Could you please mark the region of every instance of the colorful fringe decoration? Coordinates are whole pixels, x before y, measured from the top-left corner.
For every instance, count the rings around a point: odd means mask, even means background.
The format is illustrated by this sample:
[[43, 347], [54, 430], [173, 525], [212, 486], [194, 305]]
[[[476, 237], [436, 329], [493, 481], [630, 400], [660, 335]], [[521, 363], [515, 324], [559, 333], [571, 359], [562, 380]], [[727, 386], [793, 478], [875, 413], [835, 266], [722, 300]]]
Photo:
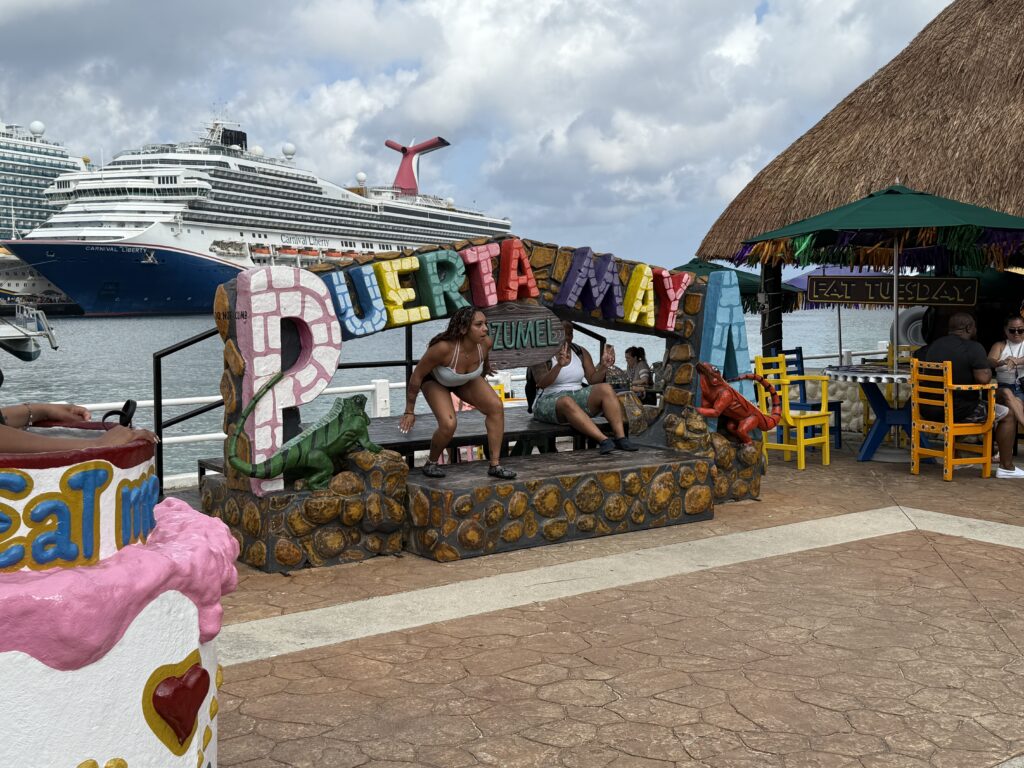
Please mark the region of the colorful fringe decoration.
[[[929, 268], [948, 269], [953, 266], [976, 271], [989, 266], [1001, 270], [1023, 260], [1024, 231], [988, 229], [970, 225], [908, 229], [899, 231], [900, 269], [923, 271]], [[789, 238], [744, 244], [731, 259], [734, 264], [752, 266], [767, 264], [801, 266], [828, 265], [892, 269], [894, 234], [890, 231], [863, 231], [821, 231]]]

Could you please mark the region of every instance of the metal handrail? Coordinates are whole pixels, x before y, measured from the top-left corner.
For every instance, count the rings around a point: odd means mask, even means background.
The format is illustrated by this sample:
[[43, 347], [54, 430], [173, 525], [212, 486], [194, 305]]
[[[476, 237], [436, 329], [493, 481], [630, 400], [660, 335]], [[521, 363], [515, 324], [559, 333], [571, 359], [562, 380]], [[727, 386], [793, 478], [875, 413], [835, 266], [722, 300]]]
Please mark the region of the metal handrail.
[[[169, 347], [159, 350], [153, 354], [153, 380], [154, 396], [153, 400], [154, 416], [154, 431], [158, 438], [154, 457], [156, 473], [159, 479], [161, 493], [163, 489], [163, 480], [164, 448], [162, 442], [165, 425], [163, 421], [162, 376], [162, 364], [163, 358], [217, 335], [218, 329], [214, 328], [193, 336]], [[191, 413], [185, 415], [185, 419], [180, 419], [177, 423], [198, 414]], [[200, 413], [205, 413], [213, 408], [207, 407], [200, 409]]]
[[[163, 417], [162, 372], [162, 359], [219, 334], [218, 329], [214, 328], [157, 351], [153, 355], [153, 387], [154, 431], [159, 439], [155, 452], [155, 470], [160, 482], [160, 490], [163, 491], [164, 466], [164, 447], [163, 434], [165, 429], [217, 409], [223, 406], [223, 398], [218, 398], [205, 403], [200, 407], [165, 421]], [[405, 360], [374, 361], [372, 366], [365, 363], [339, 363], [337, 367], [341, 370], [368, 368], [404, 367], [406, 382], [410, 379], [414, 368], [419, 360], [413, 358], [413, 335], [412, 326], [405, 326]], [[179, 442], [174, 438], [169, 438], [169, 442]], [[354, 391], [366, 391], [362, 388]]]

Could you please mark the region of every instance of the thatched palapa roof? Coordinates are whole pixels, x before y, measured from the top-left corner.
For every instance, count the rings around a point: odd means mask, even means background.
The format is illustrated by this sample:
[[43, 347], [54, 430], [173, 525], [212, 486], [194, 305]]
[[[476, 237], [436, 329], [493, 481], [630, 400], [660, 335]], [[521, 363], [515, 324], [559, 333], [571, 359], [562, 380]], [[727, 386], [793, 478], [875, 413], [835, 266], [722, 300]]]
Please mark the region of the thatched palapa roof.
[[840, 102], [834, 109], [764, 168], [726, 208], [697, 249], [700, 259], [726, 259], [732, 257], [745, 239], [853, 201], [897, 181], [922, 191], [1024, 217], [1024, 183], [1020, 177], [1024, 161], [1024, 16], [1020, 0], [955, 0], [889, 63]]

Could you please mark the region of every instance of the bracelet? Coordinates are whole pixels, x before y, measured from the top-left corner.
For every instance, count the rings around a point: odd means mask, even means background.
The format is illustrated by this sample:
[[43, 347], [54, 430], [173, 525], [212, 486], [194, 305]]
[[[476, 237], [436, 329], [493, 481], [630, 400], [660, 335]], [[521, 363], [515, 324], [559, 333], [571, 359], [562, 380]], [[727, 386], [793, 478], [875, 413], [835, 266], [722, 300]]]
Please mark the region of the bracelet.
[[415, 417], [415, 413], [413, 412], [407, 412], [409, 411], [403, 413], [405, 414], [402, 415], [414, 415]]
[[24, 405], [26, 407], [28, 414], [26, 427], [33, 425], [33, 415], [31, 407], [29, 403], [25, 402]]

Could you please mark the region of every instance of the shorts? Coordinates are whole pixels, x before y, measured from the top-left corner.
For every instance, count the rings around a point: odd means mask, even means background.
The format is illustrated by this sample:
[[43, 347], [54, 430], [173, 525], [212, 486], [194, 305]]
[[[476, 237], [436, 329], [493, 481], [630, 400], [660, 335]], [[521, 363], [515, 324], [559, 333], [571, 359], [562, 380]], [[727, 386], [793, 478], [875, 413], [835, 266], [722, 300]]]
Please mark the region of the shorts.
[[999, 387], [1001, 388], [1010, 390], [1018, 399], [1024, 401], [1024, 388], [1021, 387], [1019, 380], [1011, 384], [999, 383]]
[[590, 409], [588, 405], [588, 400], [592, 389], [591, 385], [581, 389], [572, 391], [564, 391], [541, 395], [534, 403], [533, 412], [533, 418], [539, 421], [554, 424], [563, 424], [565, 421], [559, 421], [556, 411], [556, 404], [562, 397], [571, 397], [586, 413], [590, 414]]
[[[986, 403], [984, 401], [977, 404], [972, 414], [963, 418], [956, 417], [957, 422], [976, 423], [982, 423], [986, 420], [988, 415]], [[1001, 404], [995, 402], [994, 406], [995, 410], [992, 424], [996, 424], [1009, 413], [1009, 408]]]

